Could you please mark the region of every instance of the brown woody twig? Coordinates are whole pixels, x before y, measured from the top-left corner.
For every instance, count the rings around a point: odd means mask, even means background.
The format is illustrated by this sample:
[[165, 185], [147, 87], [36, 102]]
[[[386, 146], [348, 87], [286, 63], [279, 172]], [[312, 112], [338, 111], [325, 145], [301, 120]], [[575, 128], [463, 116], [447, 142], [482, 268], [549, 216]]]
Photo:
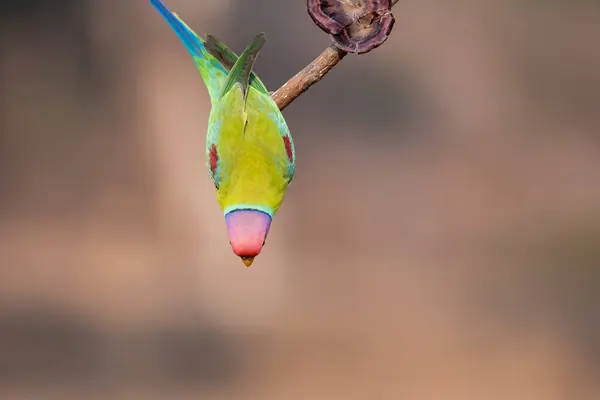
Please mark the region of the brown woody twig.
[[[345, 57], [347, 53], [332, 44], [328, 47], [315, 59], [303, 69], [291, 78], [276, 91], [271, 96], [281, 111], [309, 88], [309, 87], [318, 82], [341, 60]], [[392, 7], [397, 4], [399, 0], [392, 0], [391, 5]]]
[[280, 110], [282, 110], [303, 93], [311, 86], [321, 80], [347, 53], [332, 44], [322, 52], [319, 56], [303, 69], [290, 79], [275, 92], [271, 95]]

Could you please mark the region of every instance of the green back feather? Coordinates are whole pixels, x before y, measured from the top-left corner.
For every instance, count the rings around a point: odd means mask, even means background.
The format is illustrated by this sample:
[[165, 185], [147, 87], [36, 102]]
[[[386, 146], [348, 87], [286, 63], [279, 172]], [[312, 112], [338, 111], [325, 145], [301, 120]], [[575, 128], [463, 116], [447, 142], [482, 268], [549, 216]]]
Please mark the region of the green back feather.
[[259, 33], [246, 48], [237, 60], [231, 69], [223, 86], [220, 96], [222, 98], [237, 84], [241, 85], [244, 102], [247, 96], [252, 69], [255, 61], [266, 40], [266, 36], [265, 33]]
[[[212, 35], [206, 35], [206, 40], [204, 44], [207, 51], [215, 58], [230, 72], [238, 59], [238, 56], [222, 42]], [[270, 95], [269, 91], [254, 71], [250, 75], [250, 85], [263, 94]]]

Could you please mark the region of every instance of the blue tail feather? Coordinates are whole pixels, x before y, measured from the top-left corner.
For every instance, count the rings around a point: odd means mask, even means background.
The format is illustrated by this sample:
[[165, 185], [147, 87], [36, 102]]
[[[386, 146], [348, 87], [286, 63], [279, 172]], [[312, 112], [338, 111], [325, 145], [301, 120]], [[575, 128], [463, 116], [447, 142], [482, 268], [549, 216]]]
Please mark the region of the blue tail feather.
[[218, 98], [222, 84], [227, 76], [228, 71], [221, 63], [206, 50], [202, 39], [198, 36], [177, 16], [172, 12], [159, 0], [150, 0], [150, 2], [158, 11], [169, 24], [194, 60], [209, 92], [212, 101]]
[[204, 46], [197, 36], [186, 27], [160, 0], [150, 0], [150, 2], [159, 12], [169, 24], [178, 36], [190, 54], [197, 57], [204, 57]]

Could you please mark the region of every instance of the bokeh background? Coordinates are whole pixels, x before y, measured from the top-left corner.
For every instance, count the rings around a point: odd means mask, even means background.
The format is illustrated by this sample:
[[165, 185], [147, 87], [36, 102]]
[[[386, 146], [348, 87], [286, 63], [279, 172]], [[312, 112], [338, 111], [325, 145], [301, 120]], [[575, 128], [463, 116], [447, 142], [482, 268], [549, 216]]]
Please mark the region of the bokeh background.
[[[346, 57], [328, 76], [289, 106], [284, 112], [297, 146], [298, 170], [262, 255], [247, 270], [229, 248], [225, 225], [205, 166], [204, 149], [209, 100], [195, 66], [171, 29], [147, 1], [87, 0], [0, 0], [0, 399], [176, 399], [312, 399], [450, 399], [591, 400], [600, 398], [600, 5], [594, 1], [440, 0], [401, 1], [395, 8], [396, 25], [388, 42], [368, 55]], [[323, 51], [330, 39], [311, 22], [302, 0], [169, 0], [165, 2], [200, 34], [213, 33], [239, 53], [258, 31], [269, 35], [255, 70], [273, 91]]]

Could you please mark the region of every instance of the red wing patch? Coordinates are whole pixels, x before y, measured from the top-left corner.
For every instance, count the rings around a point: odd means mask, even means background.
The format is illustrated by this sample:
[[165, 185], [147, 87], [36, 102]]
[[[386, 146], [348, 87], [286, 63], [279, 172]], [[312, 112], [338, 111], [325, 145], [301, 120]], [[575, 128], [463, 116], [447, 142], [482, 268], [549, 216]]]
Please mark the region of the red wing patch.
[[217, 166], [219, 159], [217, 148], [215, 144], [213, 144], [210, 150], [210, 159], [209, 157], [210, 165], [210, 169], [214, 177], [215, 173], [216, 175]]
[[293, 157], [292, 146], [291, 141], [288, 135], [284, 135], [283, 138], [284, 143], [287, 156], [290, 162], [293, 162]]

